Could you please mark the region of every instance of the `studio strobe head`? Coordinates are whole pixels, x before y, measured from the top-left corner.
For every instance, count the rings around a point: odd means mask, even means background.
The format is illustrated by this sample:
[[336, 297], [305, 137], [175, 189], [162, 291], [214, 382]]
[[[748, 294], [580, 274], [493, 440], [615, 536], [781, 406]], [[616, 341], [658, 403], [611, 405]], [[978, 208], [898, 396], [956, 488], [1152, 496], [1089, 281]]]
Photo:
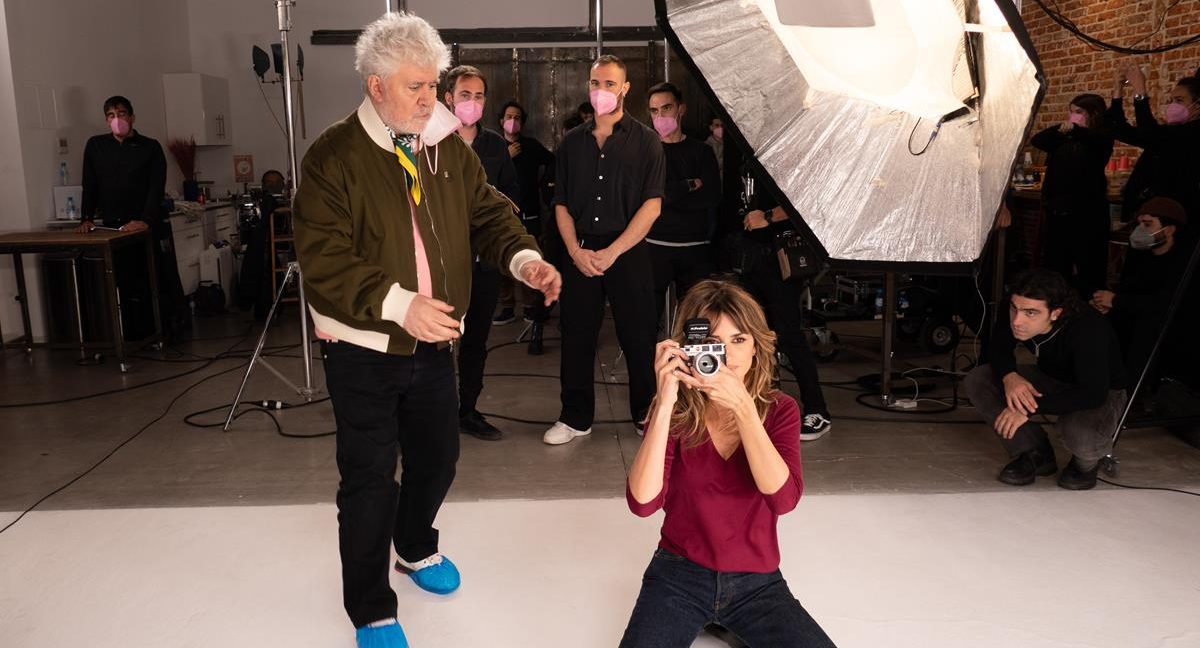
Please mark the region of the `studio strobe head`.
[[702, 318], [697, 318], [686, 321], [684, 326], [685, 344], [682, 349], [688, 357], [688, 363], [698, 375], [711, 376], [719, 372], [725, 357], [725, 345], [718, 343], [706, 343], [710, 338], [711, 325], [708, 319]]

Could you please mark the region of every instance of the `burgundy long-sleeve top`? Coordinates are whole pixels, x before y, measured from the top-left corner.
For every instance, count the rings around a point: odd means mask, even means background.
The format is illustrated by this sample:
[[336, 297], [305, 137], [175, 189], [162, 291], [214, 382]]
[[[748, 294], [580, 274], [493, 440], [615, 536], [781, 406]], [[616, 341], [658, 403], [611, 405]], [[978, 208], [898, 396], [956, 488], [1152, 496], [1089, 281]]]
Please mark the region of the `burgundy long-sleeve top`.
[[722, 458], [710, 440], [695, 448], [683, 449], [679, 437], [673, 434], [666, 447], [663, 489], [653, 500], [644, 504], [638, 503], [627, 486], [627, 501], [632, 513], [645, 518], [661, 508], [666, 512], [658, 546], [714, 571], [768, 573], [778, 569], [780, 558], [777, 533], [777, 518], [795, 508], [803, 491], [800, 449], [801, 411], [795, 400], [778, 391], [764, 421], [764, 428], [789, 470], [789, 478], [774, 494], [762, 494], [756, 486], [744, 448], [740, 445], [728, 459]]

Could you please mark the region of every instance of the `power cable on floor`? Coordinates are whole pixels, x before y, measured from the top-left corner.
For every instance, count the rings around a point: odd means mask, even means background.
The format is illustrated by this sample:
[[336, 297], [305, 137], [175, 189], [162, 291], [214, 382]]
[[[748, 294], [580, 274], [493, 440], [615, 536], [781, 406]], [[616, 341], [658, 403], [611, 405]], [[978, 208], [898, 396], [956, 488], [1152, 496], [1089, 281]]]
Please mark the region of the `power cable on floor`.
[[[105, 463], [124, 447], [138, 438], [155, 424], [164, 419], [175, 404], [194, 388], [214, 378], [240, 369], [245, 363], [240, 364], [207, 376], [193, 383], [176, 395], [166, 406], [160, 414], [124, 440], [88, 468], [61, 486], [41, 498], [21, 512], [16, 518], [0, 529], [0, 534], [6, 532], [39, 506], [51, 498], [84, 478]], [[243, 338], [227, 349], [227, 353], [243, 342]], [[187, 373], [193, 373], [211, 365], [215, 359], [204, 366]]]
[[1200, 497], [1200, 493], [1179, 489], [1167, 487], [1141, 486], [1124, 484], [1097, 477], [1098, 481], [1102, 482], [1109, 485], [1122, 488], [1136, 490], [1146, 490], [1171, 492]]

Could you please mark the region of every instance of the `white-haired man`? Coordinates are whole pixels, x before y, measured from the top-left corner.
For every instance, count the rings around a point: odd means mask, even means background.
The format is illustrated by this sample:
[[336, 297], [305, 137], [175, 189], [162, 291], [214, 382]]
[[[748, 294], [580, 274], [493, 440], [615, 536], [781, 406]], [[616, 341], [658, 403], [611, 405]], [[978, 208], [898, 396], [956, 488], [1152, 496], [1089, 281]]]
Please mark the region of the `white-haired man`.
[[[341, 478], [337, 498], [344, 605], [354, 625], [359, 646], [408, 646], [397, 618], [397, 599], [389, 584], [390, 544], [397, 550], [396, 568], [427, 591], [446, 595], [459, 587], [460, 575], [452, 562], [439, 552], [435, 516], [454, 478], [459, 446], [455, 375], [451, 346], [461, 335], [460, 322], [470, 300], [472, 252], [555, 300], [562, 284], [558, 272], [543, 260], [506, 199], [488, 184], [479, 160], [459, 137], [447, 137], [461, 124], [435, 97], [439, 76], [449, 64], [449, 51], [430, 24], [412, 14], [390, 13], [367, 26], [356, 44], [356, 66], [368, 95], [354, 114], [328, 128], [313, 144], [304, 158], [294, 214], [297, 251], [318, 336], [323, 340], [326, 377], [337, 425], [337, 462]], [[398, 452], [401, 463], [400, 484], [395, 479]]]

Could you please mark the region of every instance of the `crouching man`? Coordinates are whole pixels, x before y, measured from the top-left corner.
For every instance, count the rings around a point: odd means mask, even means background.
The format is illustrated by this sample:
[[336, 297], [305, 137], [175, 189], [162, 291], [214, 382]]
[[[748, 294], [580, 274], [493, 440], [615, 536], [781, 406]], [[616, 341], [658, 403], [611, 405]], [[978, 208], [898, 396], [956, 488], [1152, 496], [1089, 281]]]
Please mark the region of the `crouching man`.
[[[1126, 378], [1116, 337], [1108, 322], [1098, 313], [1084, 306], [1060, 274], [1044, 270], [1034, 270], [1019, 276], [1012, 287], [1007, 322], [997, 323], [988, 363], [976, 367], [965, 379], [965, 390], [978, 412], [995, 430], [1012, 459], [997, 476], [1001, 482], [1012, 485], [1031, 485], [1037, 476], [1050, 476], [1058, 470], [1054, 452], [1043, 426], [1033, 420], [1036, 415], [1055, 415], [1063, 444], [1072, 455], [1058, 479], [1058, 486], [1075, 491], [1095, 487], [1099, 460], [1111, 451], [1112, 435], [1126, 402]], [[1018, 366], [1015, 351], [1019, 345], [1033, 354], [1037, 366]]]

